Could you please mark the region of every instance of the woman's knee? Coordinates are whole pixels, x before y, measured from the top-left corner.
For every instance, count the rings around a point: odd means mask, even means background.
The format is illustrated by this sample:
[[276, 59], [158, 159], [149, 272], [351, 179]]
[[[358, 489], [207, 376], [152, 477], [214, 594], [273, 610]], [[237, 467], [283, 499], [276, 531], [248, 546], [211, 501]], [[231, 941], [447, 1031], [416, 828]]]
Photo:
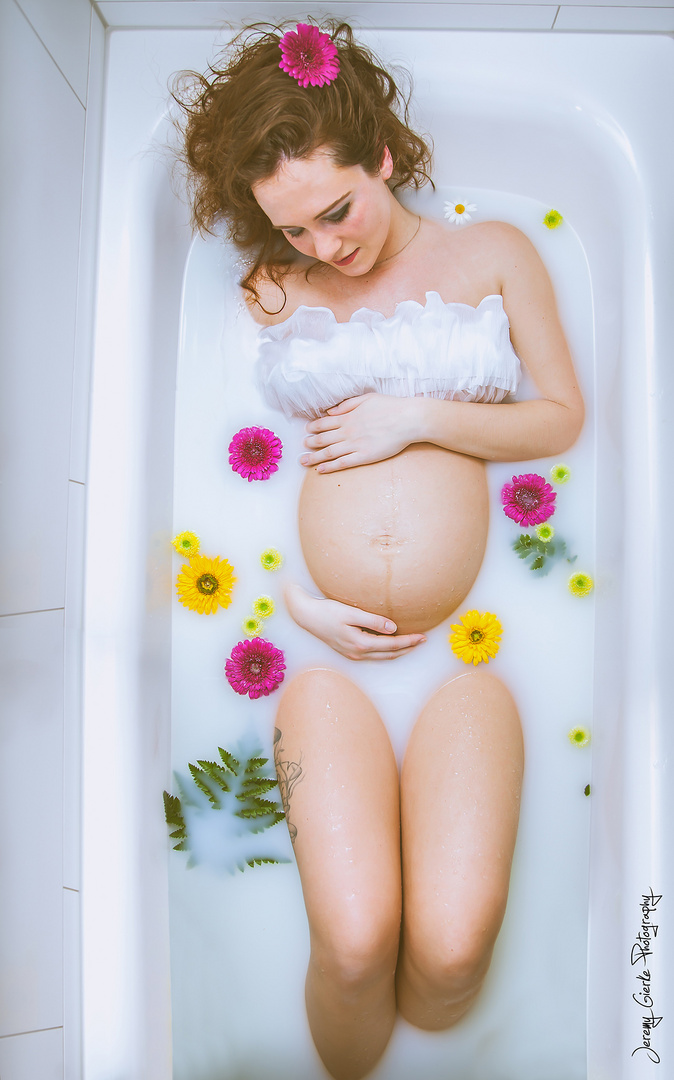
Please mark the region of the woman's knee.
[[387, 911], [366, 912], [355, 910], [334, 921], [334, 925], [311, 935], [311, 961], [316, 970], [347, 992], [356, 991], [382, 978], [392, 978], [395, 971], [399, 946], [400, 924], [400, 910], [392, 903]]
[[454, 1000], [460, 1000], [472, 994], [479, 988], [489, 967], [498, 928], [494, 930], [481, 930], [476, 927], [464, 926], [452, 934], [448, 933], [411, 942], [405, 941], [406, 956], [416, 975], [416, 981], [423, 984], [429, 997]]

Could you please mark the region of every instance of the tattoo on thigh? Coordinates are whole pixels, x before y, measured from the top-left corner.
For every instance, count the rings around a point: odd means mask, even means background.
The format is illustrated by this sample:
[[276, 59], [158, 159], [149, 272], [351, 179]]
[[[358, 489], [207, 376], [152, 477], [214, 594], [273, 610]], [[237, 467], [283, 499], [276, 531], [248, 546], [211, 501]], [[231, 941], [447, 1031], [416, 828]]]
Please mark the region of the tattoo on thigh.
[[294, 846], [297, 834], [297, 828], [290, 820], [290, 796], [297, 783], [301, 780], [303, 773], [301, 762], [301, 754], [299, 763], [283, 759], [284, 751], [281, 744], [282, 736], [281, 730], [275, 727], [274, 736], [274, 760], [277, 773], [279, 790], [291, 840]]

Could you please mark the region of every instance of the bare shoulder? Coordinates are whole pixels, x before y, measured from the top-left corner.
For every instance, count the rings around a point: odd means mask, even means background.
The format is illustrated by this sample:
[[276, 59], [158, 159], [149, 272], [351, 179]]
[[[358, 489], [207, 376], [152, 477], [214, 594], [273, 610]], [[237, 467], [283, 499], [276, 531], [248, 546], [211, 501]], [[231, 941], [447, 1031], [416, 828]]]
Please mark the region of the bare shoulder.
[[517, 227], [503, 221], [486, 221], [463, 226], [459, 229], [447, 231], [449, 242], [458, 249], [463, 249], [466, 254], [482, 259], [498, 260], [527, 259], [538, 259], [537, 252], [528, 237]]
[[307, 265], [297, 264], [280, 276], [280, 287], [263, 269], [253, 284], [258, 294], [258, 299], [248, 293], [244, 298], [254, 321], [263, 326], [275, 325], [288, 319], [300, 305], [306, 302], [308, 294], [306, 278]]

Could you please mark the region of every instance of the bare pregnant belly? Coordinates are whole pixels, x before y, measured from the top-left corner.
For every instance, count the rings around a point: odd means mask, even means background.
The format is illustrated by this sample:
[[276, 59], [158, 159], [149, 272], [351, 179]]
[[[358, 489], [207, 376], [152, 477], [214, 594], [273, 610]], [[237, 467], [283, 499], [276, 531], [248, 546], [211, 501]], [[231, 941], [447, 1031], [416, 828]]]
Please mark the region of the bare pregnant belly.
[[478, 460], [427, 444], [416, 444], [389, 460], [329, 474], [320, 474], [311, 468], [304, 480], [299, 507], [299, 528], [304, 557], [315, 583], [325, 596], [395, 620], [399, 633], [424, 632], [439, 624], [457, 609], [471, 588], [483, 560], [488, 526], [488, 499], [484, 464]]

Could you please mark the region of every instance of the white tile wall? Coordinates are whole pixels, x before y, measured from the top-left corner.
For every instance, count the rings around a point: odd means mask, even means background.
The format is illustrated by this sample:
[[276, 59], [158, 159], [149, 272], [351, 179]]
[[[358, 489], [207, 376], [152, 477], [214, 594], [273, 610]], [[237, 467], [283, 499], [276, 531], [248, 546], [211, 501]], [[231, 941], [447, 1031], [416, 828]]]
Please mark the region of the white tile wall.
[[2, 135], [3, 161], [21, 163], [21, 167], [1, 171], [0, 232], [3, 237], [3, 258], [0, 270], [0, 320], [3, 362], [0, 378], [0, 427], [4, 435], [0, 479], [6, 518], [4, 568], [0, 590], [0, 615], [63, 607], [70, 424], [84, 134], [84, 109], [15, 3], [9, 1], [0, 8], [0, 39], [13, 45], [5, 49], [0, 71], [0, 100], [3, 104]]
[[617, 6], [583, 7], [561, 7], [555, 26], [555, 30], [602, 31], [618, 30], [623, 31], [651, 32], [674, 31], [674, 7], [654, 6], [649, 5], [629, 8]]
[[4, 1080], [63, 1080], [63, 1035], [61, 1029], [35, 1032], [0, 1039], [0, 1077]]
[[[360, 25], [375, 25], [379, 27], [443, 27], [459, 29], [505, 29], [538, 30], [553, 29], [671, 30], [672, 0], [593, 0], [566, 0], [562, 5], [542, 3], [538, 0], [467, 0], [463, 3], [419, 2], [411, 7], [387, 0], [319, 0], [310, 6], [317, 16], [324, 12], [355, 21]], [[228, 20], [233, 22], [304, 17], [307, 5], [298, 0], [199, 0], [99, 0], [98, 9], [111, 27], [198, 27], [219, 26]], [[647, 14], [649, 9], [661, 10], [661, 17]], [[610, 9], [605, 18], [596, 12], [606, 8]], [[647, 13], [643, 18], [639, 13], [643, 7]]]
[[74, 365], [70, 460], [70, 479], [85, 483], [87, 471], [90, 380], [90, 372], [93, 332], [97, 218], [99, 197], [101, 139], [102, 135], [100, 118], [102, 114], [104, 81], [105, 30], [100, 19], [94, 14], [91, 23], [90, 49], [91, 59], [87, 89], [87, 108], [85, 124], [84, 167], [81, 232], [89, 241], [80, 245], [80, 256]]
[[91, 8], [90, 0], [24, 0], [16, 0], [40, 40], [82, 103], [86, 106]]
[[[0, 811], [4, 825], [0, 839], [0, 1077], [7, 1080], [81, 1080], [79, 853], [81, 592], [85, 488], [87, 416], [91, 320], [81, 317], [92, 309], [97, 195], [97, 130], [102, 96], [104, 29], [87, 0], [4, 0], [0, 5], [0, 139], [4, 163], [0, 175], [0, 459], [0, 490], [5, 541], [0, 599]], [[88, 169], [83, 202], [86, 102], [90, 113], [87, 128]], [[73, 394], [74, 356], [77, 360], [78, 393]], [[90, 33], [94, 63], [89, 71]]]
[[[81, 957], [80, 936], [81, 914], [79, 892], [64, 888], [63, 893], [63, 909], [64, 981], [63, 987], [64, 999], [63, 1024], [64, 1080], [81, 1080], [82, 1070], [81, 1026]], [[0, 1069], [0, 1077], [5, 1080], [5, 1076]]]
[[0, 864], [3, 869], [3, 882], [12, 884], [0, 890], [0, 1036], [61, 1026], [63, 1006], [62, 917], [62, 871], [63, 641], [63, 610], [57, 610], [0, 618], [0, 683], [3, 688], [3, 705], [0, 725], [0, 819], [4, 823], [0, 838]]

